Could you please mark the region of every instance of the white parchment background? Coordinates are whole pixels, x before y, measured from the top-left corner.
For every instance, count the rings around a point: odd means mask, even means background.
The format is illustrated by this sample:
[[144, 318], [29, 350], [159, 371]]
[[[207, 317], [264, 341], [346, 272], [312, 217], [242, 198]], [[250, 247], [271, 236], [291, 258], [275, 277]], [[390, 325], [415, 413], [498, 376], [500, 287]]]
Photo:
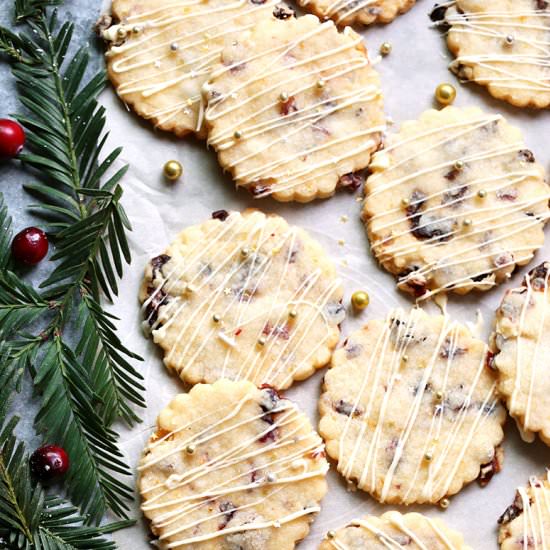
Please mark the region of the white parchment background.
[[[124, 277], [119, 298], [113, 309], [121, 318], [120, 331], [126, 345], [146, 358], [140, 367], [146, 378], [148, 408], [143, 413], [144, 423], [132, 430], [122, 429], [122, 446], [134, 466], [155, 422], [156, 415], [183, 387], [179, 380], [168, 375], [163, 366], [160, 353], [142, 334], [137, 293], [144, 266], [148, 259], [162, 252], [171, 239], [185, 226], [202, 222], [216, 209], [243, 209], [251, 205], [286, 217], [290, 222], [306, 228], [320, 240], [337, 263], [346, 285], [346, 301], [354, 290], [366, 289], [371, 297], [371, 305], [361, 316], [350, 315], [343, 327], [344, 336], [369, 319], [384, 316], [390, 307], [412, 305], [408, 297], [396, 291], [393, 277], [379, 269], [369, 250], [367, 239], [359, 219], [360, 205], [351, 194], [343, 192], [330, 199], [305, 205], [276, 203], [270, 200], [252, 201], [245, 191], [236, 191], [231, 181], [217, 165], [215, 155], [194, 139], [178, 140], [157, 132], [125, 109], [109, 88], [101, 98], [108, 111], [108, 125], [111, 132], [110, 146], [124, 145], [123, 159], [132, 166], [123, 183], [125, 188], [124, 202], [134, 228], [131, 239], [134, 260]], [[478, 105], [491, 112], [501, 112], [513, 123], [522, 128], [528, 146], [548, 170], [550, 163], [550, 112], [521, 111], [491, 99], [484, 89], [474, 85], [460, 86], [447, 69], [449, 55], [440, 33], [430, 27], [428, 12], [433, 4], [430, 0], [419, 0], [414, 8], [389, 26], [369, 28], [363, 34], [372, 57], [376, 57], [379, 45], [386, 40], [393, 44], [393, 53], [379, 63], [387, 114], [397, 123], [415, 117], [432, 106], [434, 88], [442, 81], [454, 82], [458, 89], [457, 106]], [[463, 532], [468, 543], [476, 550], [497, 549], [497, 519], [513, 499], [516, 486], [524, 484], [529, 475], [541, 473], [550, 464], [549, 449], [538, 442], [530, 445], [520, 442], [514, 424], [507, 422], [504, 469], [484, 490], [474, 483], [453, 498], [449, 509], [443, 512], [436, 507], [418, 507], [423, 513], [444, 519], [449, 525]], [[329, 491], [309, 536], [299, 547], [305, 550], [315, 550], [324, 533], [361, 514], [381, 512], [388, 508], [379, 505], [364, 492], [349, 493], [333, 466], [329, 474]], [[482, 336], [486, 337], [493, 312], [505, 289], [501, 287], [487, 293], [449, 299], [449, 314], [465, 321], [474, 322], [477, 308], [482, 310], [485, 326]], [[308, 380], [290, 389], [287, 393], [317, 424], [316, 404], [323, 374], [323, 370]], [[149, 548], [146, 524], [141, 519], [136, 527], [114, 534], [122, 549], [143, 550]], [[185, 168], [184, 178], [172, 186], [161, 177], [162, 164], [169, 159], [178, 159]], [[549, 243], [532, 264], [550, 256]], [[509, 285], [519, 285], [522, 276], [518, 272]], [[343, 215], [350, 217], [346, 224], [340, 220]], [[135, 515], [140, 517], [136, 504]]]

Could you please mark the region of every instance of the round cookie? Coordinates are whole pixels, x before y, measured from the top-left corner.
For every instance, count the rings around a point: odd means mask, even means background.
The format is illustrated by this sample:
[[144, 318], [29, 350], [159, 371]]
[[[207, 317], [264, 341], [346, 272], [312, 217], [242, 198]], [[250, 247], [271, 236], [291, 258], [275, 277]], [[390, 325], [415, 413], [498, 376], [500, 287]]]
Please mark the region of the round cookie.
[[[548, 77], [548, 68], [550, 40], [550, 3], [546, 0], [459, 0], [445, 4], [438, 9], [444, 28], [448, 29], [447, 42], [449, 48], [456, 58], [449, 67], [464, 81], [471, 81], [487, 87], [493, 97], [505, 100], [518, 107], [547, 108], [550, 104], [550, 81]], [[444, 15], [445, 6], [451, 4]]]
[[534, 440], [534, 434], [538, 433], [544, 442], [550, 446], [550, 380], [548, 376], [547, 362], [550, 351], [550, 342], [547, 337], [550, 332], [550, 293], [548, 287], [550, 272], [550, 263], [546, 262], [534, 269], [524, 278], [522, 287], [507, 290], [500, 306], [496, 313], [494, 332], [491, 338], [491, 347], [495, 355], [491, 363], [498, 373], [498, 390], [505, 399], [510, 414], [516, 421], [524, 438], [529, 441]]
[[158, 537], [161, 548], [172, 549], [185, 547], [197, 550], [232, 550], [239, 548], [270, 550], [291, 550], [307, 533], [327, 488], [325, 477], [328, 467], [321, 439], [312, 428], [308, 420], [292, 402], [282, 398], [271, 388], [258, 389], [252, 383], [221, 380], [212, 385], [196, 385], [189, 393], [177, 396], [159, 415], [155, 434], [150, 439], [139, 465], [139, 488], [142, 498], [142, 510], [151, 523], [151, 530]]
[[414, 6], [416, 0], [298, 0], [300, 6], [314, 13], [323, 20], [330, 19], [334, 20], [337, 25], [350, 25], [358, 23], [366, 25], [374, 23], [389, 23], [394, 20], [397, 16], [406, 12]]
[[429, 316], [419, 308], [408, 313], [398, 310], [391, 312], [385, 320], [370, 321], [360, 330], [350, 335], [343, 347], [334, 353], [331, 367], [325, 376], [323, 393], [319, 403], [321, 417], [319, 430], [326, 442], [328, 454], [337, 461], [337, 470], [350, 482], [369, 493], [380, 502], [393, 504], [436, 503], [460, 491], [465, 484], [478, 478], [484, 486], [500, 468], [505, 412], [498, 399], [494, 374], [487, 366], [487, 349], [484, 343], [472, 337], [468, 329], [444, 316]]
[[354, 520], [344, 527], [334, 531], [328, 531], [318, 550], [350, 550], [354, 549], [369, 550], [380, 550], [402, 548], [409, 550], [471, 550], [464, 542], [463, 535], [447, 527], [442, 521], [425, 516], [418, 513], [410, 513], [403, 515], [396, 511], [389, 511], [379, 517], [367, 516], [358, 520]]
[[384, 268], [398, 276], [398, 287], [423, 300], [441, 292], [467, 293], [473, 289], [487, 290], [510, 277], [516, 267], [527, 264], [544, 241], [544, 227], [549, 215], [549, 188], [544, 179], [544, 171], [526, 147], [519, 129], [509, 125], [501, 115], [486, 114], [476, 108], [448, 107], [440, 111], [428, 110], [416, 121], [404, 122], [399, 133], [389, 136], [386, 148], [375, 155], [370, 167], [372, 174], [367, 180], [363, 217], [366, 224], [373, 252]]
[[544, 550], [550, 546], [550, 475], [548, 471], [545, 476], [538, 478], [534, 476], [529, 479], [528, 487], [522, 487], [517, 490], [516, 497], [513, 503], [497, 521], [500, 525], [499, 540], [501, 550], [512, 550], [539, 549]]
[[278, 389], [288, 388], [293, 381], [305, 379], [328, 363], [339, 338], [339, 325], [345, 317], [345, 307], [341, 304], [343, 290], [333, 265], [319, 244], [300, 228], [289, 226], [283, 218], [253, 210], [242, 213], [214, 212], [216, 218], [184, 230], [163, 254], [153, 259], [147, 266], [140, 296], [145, 316], [145, 326], [152, 330], [153, 339], [165, 352], [164, 363], [188, 383], [213, 382], [221, 378], [250, 380], [257, 385], [267, 383]]
[[213, 67], [218, 61], [225, 40], [253, 26], [262, 19], [270, 17], [272, 13], [290, 16], [292, 12], [271, 0], [241, 0], [234, 2], [227, 0], [206, 0], [198, 2], [180, 1], [163, 3], [156, 0], [113, 0], [112, 11], [116, 23], [102, 30], [102, 36], [110, 44], [106, 54], [108, 74], [120, 98], [143, 118], [151, 121], [156, 127], [182, 136], [190, 132], [202, 133], [203, 108], [200, 90]]
[[377, 149], [385, 123], [378, 75], [371, 66], [360, 36], [348, 27], [340, 34], [332, 21], [321, 24], [315, 15], [307, 15], [299, 18], [265, 20], [224, 48], [222, 55], [222, 64], [203, 88], [207, 104], [205, 119], [208, 130], [208, 142], [217, 152], [221, 166], [231, 172], [238, 186], [245, 187], [257, 198], [272, 195], [276, 200], [305, 202], [331, 196], [337, 187], [357, 188], [361, 179], [353, 173], [368, 166], [372, 152]]

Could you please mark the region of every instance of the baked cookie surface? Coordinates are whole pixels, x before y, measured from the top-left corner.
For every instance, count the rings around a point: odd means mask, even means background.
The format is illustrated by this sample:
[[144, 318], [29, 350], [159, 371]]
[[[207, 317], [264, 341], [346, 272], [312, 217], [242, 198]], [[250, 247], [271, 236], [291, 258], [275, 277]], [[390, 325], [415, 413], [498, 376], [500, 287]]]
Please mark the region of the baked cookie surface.
[[318, 550], [381, 550], [403, 548], [410, 550], [471, 550], [464, 542], [463, 535], [449, 528], [441, 520], [433, 519], [418, 513], [402, 514], [396, 511], [385, 512], [381, 517], [369, 516], [352, 521], [346, 526], [337, 530], [328, 532]]
[[112, 9], [115, 24], [103, 31], [102, 35], [110, 45], [106, 54], [108, 74], [120, 98], [143, 118], [151, 121], [156, 127], [182, 136], [190, 132], [202, 133], [203, 108], [200, 90], [202, 85], [207, 79], [213, 65], [217, 63], [225, 40], [254, 26], [259, 20], [270, 17], [278, 4], [271, 0], [219, 0], [160, 2], [156, 0], [113, 0]]
[[254, 550], [290, 550], [308, 533], [310, 524], [327, 489], [325, 475], [328, 469], [321, 439], [312, 428], [308, 420], [292, 402], [282, 398], [271, 388], [259, 389], [249, 382], [221, 380], [212, 385], [196, 385], [189, 393], [177, 396], [159, 415], [155, 434], [150, 439], [139, 464], [139, 488], [142, 498], [142, 509], [163, 549], [188, 548], [211, 550], [234, 550], [239, 547]]
[[538, 478], [534, 476], [530, 478], [527, 487], [522, 487], [517, 490], [516, 497], [513, 504], [503, 513], [498, 522], [500, 524], [499, 541], [501, 550], [505, 550], [544, 549], [550, 547], [550, 477], [548, 473], [544, 476]]
[[525, 439], [532, 441], [536, 432], [546, 444], [550, 445], [550, 379], [547, 366], [550, 350], [548, 336], [550, 332], [550, 293], [548, 287], [550, 272], [550, 263], [546, 262], [534, 269], [525, 277], [522, 286], [507, 291], [496, 314], [494, 330], [491, 339], [491, 348], [495, 354], [492, 363], [498, 374], [499, 391], [505, 399], [510, 414], [516, 421]]
[[257, 385], [267, 383], [279, 389], [287, 388], [293, 381], [307, 378], [317, 369], [327, 364], [339, 337], [339, 325], [345, 317], [345, 309], [341, 302], [343, 291], [334, 266], [318, 243], [300, 228], [289, 226], [283, 218], [251, 210], [242, 213], [215, 213], [219, 218], [185, 229], [163, 254], [153, 259], [147, 266], [141, 293], [146, 326], [152, 330], [153, 339], [165, 352], [164, 363], [188, 383], [213, 382], [221, 378], [250, 380]]
[[340, 34], [333, 22], [320, 23], [315, 16], [308, 15], [298, 18], [265, 20], [227, 46], [222, 53], [222, 65], [203, 88], [207, 104], [205, 119], [208, 130], [208, 142], [217, 152], [221, 166], [231, 172], [237, 185], [247, 188], [256, 199], [270, 195], [280, 201], [307, 201], [331, 196], [337, 187], [356, 186], [356, 177], [353, 173], [366, 167], [373, 151], [377, 149], [385, 123], [378, 75], [371, 66], [360, 36], [348, 27]]
[[368, 231], [372, 251], [384, 268], [398, 276], [398, 287], [423, 300], [441, 292], [467, 293], [473, 289], [487, 290], [510, 277], [516, 266], [527, 264], [544, 241], [544, 227], [549, 215], [549, 188], [544, 179], [544, 171], [526, 147], [520, 131], [509, 125], [501, 115], [488, 115], [476, 108], [448, 107], [440, 111], [428, 110], [416, 121], [404, 122], [399, 133], [389, 136], [385, 149], [375, 154], [370, 167], [371, 175], [364, 186], [366, 196], [362, 215]]
[[548, 68], [550, 57], [550, 2], [543, 0], [458, 0], [450, 5], [444, 17], [444, 26], [449, 28], [447, 39], [448, 47], [457, 59], [449, 66], [463, 81], [472, 81], [487, 87], [489, 92], [496, 98], [505, 100], [518, 107], [547, 108], [550, 104], [550, 75]]
[[429, 316], [418, 308], [407, 313], [399, 309], [391, 312], [385, 320], [372, 320], [364, 328], [350, 335], [344, 345], [334, 353], [331, 367], [325, 375], [323, 392], [319, 405], [321, 418], [318, 430], [326, 442], [328, 454], [337, 461], [337, 469], [342, 476], [381, 502], [395, 504], [436, 503], [462, 489], [463, 485], [478, 478], [485, 485], [500, 468], [501, 451], [498, 447], [502, 441], [505, 412], [498, 399], [494, 374], [487, 366], [487, 349], [484, 343], [472, 337], [468, 329], [444, 316]]
[[397, 16], [403, 14], [414, 6], [416, 0], [299, 0], [299, 4], [305, 9], [314, 13], [323, 20], [330, 19], [334, 20], [338, 25], [351, 25], [357, 23], [368, 25], [374, 23], [389, 23], [394, 20]]

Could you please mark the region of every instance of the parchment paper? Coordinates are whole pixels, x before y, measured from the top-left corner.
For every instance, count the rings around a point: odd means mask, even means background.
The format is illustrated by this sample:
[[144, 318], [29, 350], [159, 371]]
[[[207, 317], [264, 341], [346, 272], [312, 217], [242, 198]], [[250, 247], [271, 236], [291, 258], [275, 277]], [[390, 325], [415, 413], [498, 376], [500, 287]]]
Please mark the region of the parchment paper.
[[[119, 325], [125, 344], [146, 358], [141, 367], [146, 379], [148, 409], [143, 413], [144, 423], [132, 430], [122, 429], [122, 445], [133, 467], [155, 423], [156, 414], [184, 387], [179, 380], [166, 374], [159, 351], [142, 335], [137, 293], [145, 263], [149, 258], [162, 252], [171, 239], [185, 226], [201, 222], [217, 209], [242, 209], [253, 206], [285, 216], [290, 222], [306, 228], [320, 240], [337, 263], [346, 287], [346, 301], [354, 290], [366, 289], [371, 297], [371, 305], [361, 316], [350, 315], [343, 326], [343, 337], [370, 319], [384, 317], [390, 307], [413, 305], [409, 298], [395, 289], [394, 278], [379, 268], [370, 253], [366, 236], [359, 219], [360, 203], [345, 191], [330, 199], [305, 205], [276, 203], [270, 200], [253, 201], [245, 191], [236, 191], [229, 177], [223, 175], [212, 151], [206, 151], [203, 144], [193, 139], [177, 140], [153, 130], [130, 113], [109, 88], [101, 98], [108, 111], [111, 146], [124, 145], [123, 160], [132, 164], [124, 183], [125, 191], [124, 202], [134, 227], [131, 242], [134, 259], [124, 278], [119, 298], [113, 309], [121, 318]], [[550, 113], [518, 110], [491, 99], [484, 89], [475, 85], [461, 86], [447, 69], [449, 54], [439, 32], [431, 28], [428, 13], [433, 4], [430, 0], [419, 0], [413, 9], [390, 25], [365, 29], [363, 33], [372, 57], [377, 57], [380, 44], [387, 40], [393, 44], [393, 52], [377, 65], [381, 73], [387, 114], [397, 123], [412, 118], [431, 107], [435, 87], [444, 80], [454, 83], [458, 89], [457, 106], [478, 105], [490, 112], [500, 112], [523, 130], [528, 145], [548, 170], [550, 158], [547, 137], [550, 130]], [[520, 441], [514, 424], [509, 420], [506, 431], [504, 470], [483, 490], [475, 482], [453, 498], [449, 510], [426, 506], [414, 508], [431, 516], [439, 517], [463, 533], [468, 543], [476, 550], [497, 549], [497, 518], [512, 501], [516, 487], [525, 483], [530, 475], [543, 473], [550, 464], [549, 449], [539, 442], [529, 445]], [[322, 504], [322, 511], [312, 526], [310, 535], [299, 547], [304, 550], [315, 550], [324, 533], [362, 514], [382, 512], [390, 508], [379, 505], [364, 492], [350, 493], [332, 465], [328, 478], [329, 491]], [[493, 313], [506, 287], [502, 286], [485, 293], [449, 299], [448, 312], [456, 318], [474, 324], [478, 308], [486, 322], [480, 336], [487, 336]], [[317, 425], [316, 404], [323, 374], [322, 370], [310, 379], [291, 388], [286, 395], [297, 402]], [[149, 547], [146, 523], [141, 521], [136, 527], [114, 535], [122, 549], [143, 550]], [[185, 168], [184, 178], [172, 186], [161, 177], [162, 164], [169, 159], [178, 159]], [[531, 265], [550, 258], [550, 240]], [[525, 269], [513, 276], [508, 286], [518, 286]], [[344, 214], [350, 218], [346, 223], [340, 219]], [[345, 246], [337, 243], [344, 238]]]

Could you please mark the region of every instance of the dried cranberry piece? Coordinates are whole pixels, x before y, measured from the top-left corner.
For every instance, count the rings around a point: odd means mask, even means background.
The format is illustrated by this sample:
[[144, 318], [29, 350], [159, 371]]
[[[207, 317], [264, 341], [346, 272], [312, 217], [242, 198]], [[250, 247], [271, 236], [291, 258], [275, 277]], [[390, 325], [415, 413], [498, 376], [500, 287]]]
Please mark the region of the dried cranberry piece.
[[286, 116], [290, 114], [298, 111], [298, 107], [296, 103], [296, 100], [294, 96], [290, 96], [286, 101], [280, 103], [280, 113], [284, 116]]
[[496, 195], [499, 200], [504, 200], [513, 202], [513, 201], [517, 200], [518, 196], [518, 192], [517, 189], [510, 189], [506, 190], [501, 190], [497, 191]]
[[498, 520], [499, 525], [507, 524], [509, 523], [519, 516], [520, 516], [523, 511], [523, 501], [520, 494], [517, 492], [514, 501], [505, 511]]
[[538, 10], [546, 10], [550, 4], [549, 3], [547, 0], [536, 0], [536, 6]]
[[532, 151], [528, 149], [523, 149], [518, 152], [518, 158], [522, 161], [530, 163], [534, 163], [535, 159], [534, 155]]
[[230, 213], [226, 210], [223, 209], [212, 212], [212, 218], [215, 219], [219, 220], [223, 222], [224, 221], [228, 218], [229, 214]]
[[274, 336], [280, 338], [284, 340], [288, 340], [290, 335], [290, 327], [288, 324], [275, 326], [274, 328], [269, 321], [265, 325], [261, 333], [267, 336]]
[[171, 258], [171, 257], [165, 254], [162, 254], [152, 259], [150, 263], [151, 263], [153, 270], [153, 280], [156, 279], [158, 272]]
[[218, 529], [220, 530], [224, 529], [231, 520], [237, 511], [237, 507], [233, 503], [229, 501], [224, 501], [219, 504], [219, 510], [224, 514], [222, 522], [218, 525]]
[[478, 481], [481, 487], [485, 487], [491, 480], [495, 474], [501, 472], [501, 466], [499, 458], [499, 450], [495, 449], [495, 454], [491, 462], [481, 465], [479, 474]]
[[259, 197], [259, 196], [271, 194], [271, 186], [260, 181], [247, 186], [249, 191], [253, 197]]
[[342, 414], [349, 417], [353, 415], [355, 417], [360, 416], [364, 413], [359, 407], [354, 409], [352, 404], [341, 399], [333, 404], [333, 408], [337, 413]]
[[284, 6], [276, 6], [273, 11], [273, 16], [278, 19], [283, 20], [285, 20], [291, 17], [296, 17], [296, 12], [292, 9], [290, 7]]
[[435, 22], [443, 20], [445, 18], [448, 7], [443, 5], [440, 6], [436, 4], [429, 15], [430, 19]]
[[261, 437], [259, 439], [260, 443], [265, 443], [269, 441], [275, 442], [278, 437], [278, 428], [272, 428]]
[[344, 188], [350, 192], [354, 192], [358, 190], [361, 186], [363, 182], [363, 178], [359, 174], [355, 173], [350, 173], [340, 176], [338, 183], [338, 187]]
[[[546, 262], [544, 262], [529, 272], [528, 276], [531, 281], [533, 286], [535, 290], [543, 290], [545, 286], [548, 276], [548, 271], [550, 264]], [[525, 285], [525, 280], [523, 284]]]
[[149, 325], [152, 326], [157, 322], [158, 318], [158, 312], [159, 308], [167, 302], [167, 294], [161, 289], [156, 289], [153, 287], [148, 287], [147, 292], [150, 297], [147, 303], [145, 310], [145, 317]]

